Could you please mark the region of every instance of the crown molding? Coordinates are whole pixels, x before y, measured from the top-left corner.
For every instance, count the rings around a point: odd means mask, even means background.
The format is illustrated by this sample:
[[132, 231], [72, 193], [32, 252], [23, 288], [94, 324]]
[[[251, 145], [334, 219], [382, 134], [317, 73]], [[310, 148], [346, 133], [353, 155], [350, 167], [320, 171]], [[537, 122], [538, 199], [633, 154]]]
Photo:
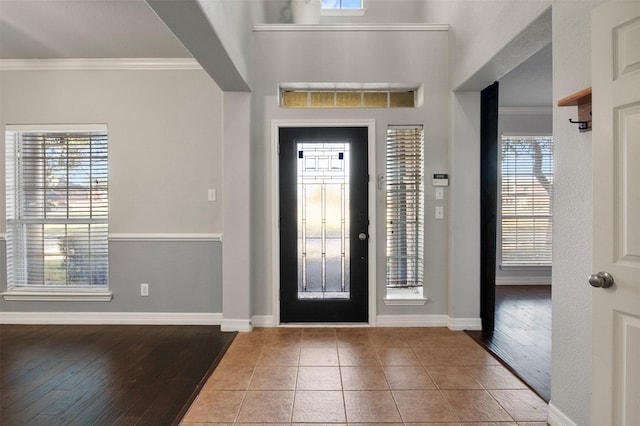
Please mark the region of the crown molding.
[[71, 59], [0, 59], [0, 71], [59, 71], [82, 70], [201, 70], [202, 68], [198, 62], [192, 58], [73, 58]]
[[384, 31], [393, 31], [397, 32], [404, 31], [449, 31], [449, 24], [355, 24], [351, 23], [349, 24], [278, 24], [272, 24], [254, 25], [253, 32], [350, 32], [367, 31], [371, 32]]

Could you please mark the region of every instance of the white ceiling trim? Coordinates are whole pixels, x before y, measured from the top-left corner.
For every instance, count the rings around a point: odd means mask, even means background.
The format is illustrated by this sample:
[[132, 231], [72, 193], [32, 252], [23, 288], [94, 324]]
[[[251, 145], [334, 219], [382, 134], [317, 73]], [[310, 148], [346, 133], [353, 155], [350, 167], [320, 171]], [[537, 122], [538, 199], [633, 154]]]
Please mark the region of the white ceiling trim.
[[58, 71], [71, 70], [201, 70], [202, 68], [196, 60], [191, 58], [82, 58], [78, 59], [6, 59], [0, 60], [0, 71], [41, 71], [54, 70]]

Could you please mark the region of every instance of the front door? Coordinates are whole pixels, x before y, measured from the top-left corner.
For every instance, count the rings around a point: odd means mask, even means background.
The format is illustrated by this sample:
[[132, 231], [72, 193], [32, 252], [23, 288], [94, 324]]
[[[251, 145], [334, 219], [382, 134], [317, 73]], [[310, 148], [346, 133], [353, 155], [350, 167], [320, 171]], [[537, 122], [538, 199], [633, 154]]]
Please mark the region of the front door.
[[640, 164], [640, 1], [619, 2], [613, 1], [594, 9], [592, 15], [593, 181], [593, 274], [588, 281], [594, 286], [592, 318], [593, 334], [592, 425], [640, 425]]
[[280, 317], [281, 323], [298, 322], [368, 322], [368, 127], [333, 128], [317, 127], [307, 128], [279, 128], [280, 236]]

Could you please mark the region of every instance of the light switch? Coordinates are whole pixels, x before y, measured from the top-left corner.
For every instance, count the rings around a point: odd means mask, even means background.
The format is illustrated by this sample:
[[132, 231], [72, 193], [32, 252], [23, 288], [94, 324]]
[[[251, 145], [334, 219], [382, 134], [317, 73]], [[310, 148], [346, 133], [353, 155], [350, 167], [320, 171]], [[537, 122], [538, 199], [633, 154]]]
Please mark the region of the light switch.
[[443, 219], [444, 217], [444, 207], [442, 206], [436, 206], [435, 209], [435, 218], [438, 219]]
[[435, 187], [435, 199], [438, 200], [444, 200], [444, 188], [442, 187]]
[[216, 189], [208, 189], [208, 200], [209, 202], [213, 202], [216, 201]]

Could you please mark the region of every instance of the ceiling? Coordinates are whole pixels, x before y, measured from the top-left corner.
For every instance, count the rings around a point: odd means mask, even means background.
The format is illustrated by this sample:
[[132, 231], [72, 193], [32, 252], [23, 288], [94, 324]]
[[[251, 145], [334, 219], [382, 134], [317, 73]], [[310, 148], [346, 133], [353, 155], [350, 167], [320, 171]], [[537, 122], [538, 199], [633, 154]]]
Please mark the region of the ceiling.
[[[0, 0], [0, 59], [55, 59], [78, 58], [191, 58], [190, 53], [144, 0]], [[551, 45], [535, 54], [500, 80], [500, 107], [550, 107], [552, 103], [552, 84]]]
[[0, 59], [55, 59], [78, 58], [183, 58], [192, 57], [189, 53], [144, 0], [0, 0]]
[[552, 44], [546, 46], [499, 80], [499, 105], [502, 107], [552, 107]]

